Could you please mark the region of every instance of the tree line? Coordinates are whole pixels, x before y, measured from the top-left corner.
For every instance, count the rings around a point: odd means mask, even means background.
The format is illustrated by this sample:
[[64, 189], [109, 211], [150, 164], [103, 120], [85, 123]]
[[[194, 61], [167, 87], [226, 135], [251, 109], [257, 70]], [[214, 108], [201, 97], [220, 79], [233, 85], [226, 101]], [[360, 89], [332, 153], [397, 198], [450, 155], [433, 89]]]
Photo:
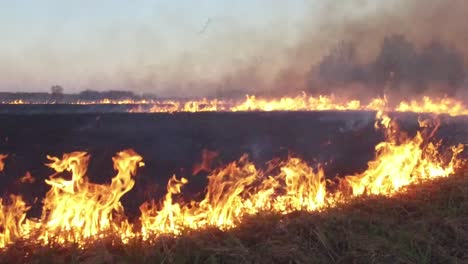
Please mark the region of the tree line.
[[368, 63], [360, 63], [357, 56], [355, 42], [341, 42], [322, 58], [314, 68], [312, 75], [313, 84], [311, 89], [315, 89], [315, 92], [323, 92], [331, 87], [341, 86], [353, 83], [363, 85], [371, 89], [374, 94], [381, 94], [388, 92], [400, 92], [416, 94], [421, 94], [425, 92], [432, 86], [437, 86], [443, 89], [441, 93], [451, 96], [455, 95], [457, 89], [463, 85], [467, 76], [467, 71], [463, 55], [460, 51], [453, 47], [444, 44], [440, 41], [434, 40], [419, 49], [403, 35], [392, 35], [385, 38], [376, 57]]

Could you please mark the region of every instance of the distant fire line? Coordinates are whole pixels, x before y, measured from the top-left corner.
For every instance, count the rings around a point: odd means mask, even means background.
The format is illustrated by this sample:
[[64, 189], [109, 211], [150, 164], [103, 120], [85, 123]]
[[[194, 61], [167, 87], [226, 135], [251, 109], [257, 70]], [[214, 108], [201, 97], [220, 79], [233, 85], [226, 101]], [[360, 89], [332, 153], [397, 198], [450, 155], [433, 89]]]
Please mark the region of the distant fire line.
[[452, 116], [459, 116], [468, 115], [468, 108], [462, 101], [452, 98], [445, 97], [441, 98], [433, 98], [426, 96], [417, 99], [406, 101], [402, 101], [390, 106], [386, 97], [372, 99], [367, 103], [357, 99], [348, 100], [344, 100], [331, 95], [310, 96], [304, 93], [294, 97], [283, 97], [270, 99], [249, 95], [243, 100], [204, 99], [188, 100], [133, 100], [129, 99], [121, 100], [116, 100], [106, 99], [90, 101], [82, 100], [68, 102], [30, 101], [20, 100], [6, 101], [1, 104], [55, 104], [86, 105], [131, 105], [130, 109], [124, 111], [135, 113], [164, 113], [187, 112], [248, 112], [252, 111], [257, 112], [282, 111], [379, 111], [383, 109], [390, 112], [406, 112], [423, 113], [444, 114]]

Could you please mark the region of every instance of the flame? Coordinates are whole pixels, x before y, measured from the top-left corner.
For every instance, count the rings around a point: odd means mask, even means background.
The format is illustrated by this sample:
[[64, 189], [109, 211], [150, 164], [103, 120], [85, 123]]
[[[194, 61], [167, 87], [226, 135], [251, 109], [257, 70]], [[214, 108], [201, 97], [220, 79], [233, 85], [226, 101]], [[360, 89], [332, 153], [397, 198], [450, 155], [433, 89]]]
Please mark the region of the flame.
[[275, 111], [380, 111], [385, 110], [385, 111], [425, 113], [446, 114], [452, 116], [468, 115], [468, 109], [461, 101], [451, 98], [432, 98], [425, 96], [420, 100], [402, 101], [397, 103], [395, 107], [390, 107], [386, 97], [371, 99], [368, 104], [356, 99], [346, 100], [340, 99], [332, 95], [327, 95], [309, 96], [305, 92], [295, 97], [283, 97], [270, 99], [262, 98], [252, 95], [247, 95], [244, 101], [223, 100], [215, 99], [211, 100], [205, 99], [189, 101], [184, 102], [171, 100], [149, 102], [150, 108], [139, 106], [130, 110], [130, 112], [156, 112], [160, 113], [165, 112], [169, 113], [180, 112], [235, 112], [258, 111], [264, 112]]
[[315, 170], [301, 159], [291, 157], [285, 162], [272, 161], [266, 171], [259, 170], [244, 156], [239, 160], [213, 172], [208, 177], [208, 183], [204, 199], [200, 202], [195, 201], [185, 202], [174, 202], [174, 195], [180, 195], [182, 186], [189, 181], [183, 178], [179, 180], [174, 176], [169, 182], [165, 199], [159, 210], [156, 202], [146, 203], [140, 209], [142, 213], [141, 219], [144, 237], [149, 237], [163, 233], [178, 234], [186, 228], [198, 229], [210, 226], [216, 226], [223, 229], [233, 227], [239, 224], [244, 216], [264, 211], [287, 213], [298, 210], [314, 211], [333, 206], [344, 199], [365, 194], [390, 196], [409, 185], [438, 177], [446, 177], [454, 173], [457, 168], [461, 167], [463, 161], [457, 157], [463, 149], [463, 145], [451, 146], [448, 162], [439, 151], [440, 143], [433, 143], [429, 141], [438, 127], [438, 122], [432, 124], [428, 121], [420, 121], [422, 129], [414, 137], [410, 137], [405, 133], [401, 132], [396, 122], [379, 110], [377, 117], [376, 128], [384, 130], [386, 140], [376, 145], [376, 158], [368, 163], [368, 167], [364, 172], [339, 179], [339, 189], [333, 192], [327, 190], [324, 171], [320, 166]]
[[322, 169], [315, 171], [303, 161], [297, 158], [290, 158], [285, 162], [275, 165], [279, 170], [275, 175], [271, 175], [266, 171], [260, 171], [248, 160], [247, 156], [243, 156], [240, 160], [232, 163], [223, 168], [219, 169], [208, 176], [208, 184], [204, 198], [201, 202], [192, 201], [188, 203], [174, 203], [173, 196], [181, 192], [181, 187], [189, 181], [184, 178], [177, 180], [175, 176], [169, 181], [165, 198], [159, 211], [156, 202], [145, 203], [140, 209], [142, 213], [141, 220], [143, 227], [142, 231], [145, 238], [153, 234], [165, 233], [178, 234], [186, 228], [196, 229], [211, 226], [216, 226], [224, 229], [237, 226], [245, 215], [254, 214], [265, 210], [284, 213], [300, 210], [314, 211], [322, 207], [326, 204], [325, 176]]
[[433, 99], [427, 96], [423, 96], [422, 101], [413, 100], [409, 102], [402, 102], [397, 106], [395, 110], [401, 112], [431, 113], [443, 114], [447, 114], [453, 116], [468, 115], [468, 110], [461, 101], [455, 99], [449, 98]]
[[[4, 247], [20, 238], [36, 239], [47, 245], [53, 241], [62, 244], [75, 241], [84, 247], [89, 239], [96, 240], [108, 234], [117, 235], [124, 242], [133, 237], [139, 237], [150, 242], [162, 235], [179, 235], [186, 230], [216, 227], [225, 230], [239, 225], [246, 216], [266, 211], [284, 214], [296, 211], [320, 211], [340, 204], [362, 195], [379, 195], [390, 196], [405, 190], [405, 186], [440, 177], [449, 177], [466, 162], [457, 156], [463, 151], [463, 145], [452, 146], [448, 151], [443, 151], [441, 142], [432, 139], [440, 124], [437, 120], [419, 120], [420, 130], [412, 137], [399, 128], [398, 123], [383, 111], [377, 111], [375, 127], [383, 132], [385, 140], [375, 146], [375, 157], [363, 172], [334, 179], [327, 179], [323, 168], [320, 164], [314, 166], [297, 157], [290, 157], [285, 160], [276, 159], [269, 162], [265, 169], [260, 169], [244, 155], [239, 160], [213, 170], [208, 175], [208, 182], [203, 198], [189, 201], [183, 199], [183, 188], [190, 180], [173, 175], [168, 182], [165, 195], [162, 201], [147, 201], [140, 206], [141, 215], [137, 224], [128, 222], [119, 199], [135, 185], [134, 177], [137, 167], [143, 166], [142, 157], [131, 150], [119, 152], [113, 159], [116, 175], [109, 184], [95, 184], [90, 182], [87, 176], [88, 154], [84, 152], [65, 153], [62, 158], [48, 156], [51, 163], [47, 165], [57, 172], [44, 181], [51, 187], [43, 201], [42, 216], [40, 220], [26, 219], [27, 206], [20, 196], [11, 196], [10, 202], [0, 203], [0, 223], [3, 228], [0, 234], [0, 247]], [[374, 105], [380, 105], [382, 101], [376, 101]], [[65, 174], [72, 174], [66, 179]]]
[[[448, 165], [442, 165], [445, 164], [438, 150], [440, 144], [435, 144], [426, 140], [434, 134], [435, 130], [429, 131], [430, 136], [424, 137], [422, 132], [419, 130], [413, 138], [408, 137], [405, 133], [400, 132], [397, 123], [379, 111], [380, 121], [376, 123], [376, 127], [385, 129], [387, 141], [379, 143], [375, 148], [377, 156], [375, 160], [368, 162], [368, 169], [362, 173], [355, 175], [346, 177], [344, 182], [351, 186], [353, 195], [369, 194], [390, 195], [401, 189], [402, 187], [425, 180], [440, 177], [446, 177], [455, 172], [455, 168], [461, 167], [460, 161], [456, 156], [463, 151], [463, 144], [451, 147], [452, 155]], [[427, 121], [422, 121], [419, 125], [424, 128], [430, 128]], [[438, 122], [434, 127], [439, 127]]]
[[[333, 95], [323, 95], [311, 96], [304, 92], [294, 97], [286, 96], [270, 99], [258, 97], [254, 95], [246, 95], [244, 100], [235, 100], [211, 99], [206, 98], [190, 100], [180, 100], [126, 99], [116, 100], [107, 98], [100, 100], [81, 100], [60, 102], [64, 104], [85, 105], [107, 104], [122, 105], [135, 105], [127, 112], [140, 113], [138, 112], [161, 113], [190, 112], [235, 112], [258, 111], [266, 112], [273, 111], [376, 111], [386, 110], [385, 111], [445, 114], [452, 116], [468, 115], [468, 107], [461, 101], [454, 98], [444, 97], [442, 98], [425, 96], [418, 100], [403, 101], [397, 102], [393, 108], [388, 105], [386, 96], [371, 99], [367, 104], [357, 99], [341, 99]], [[39, 101], [16, 99], [16, 100], [0, 102], [0, 104], [55, 104], [55, 101]]]
[[4, 200], [0, 198], [0, 225], [1, 229], [0, 236], [0, 247], [3, 248], [8, 244], [26, 235], [26, 229], [25, 225], [26, 213], [29, 209], [26, 205], [21, 196], [15, 195], [10, 195], [10, 203], [5, 205]]
[[0, 172], [4, 170], [5, 163], [4, 160], [9, 156], [6, 154], [0, 154]]
[[7, 101], [2, 102], [2, 104], [24, 104], [28, 103], [21, 99], [15, 99], [17, 100]]
[[361, 110], [361, 102], [357, 100], [352, 100], [345, 102], [338, 102], [334, 96], [317, 96], [319, 97], [308, 96], [304, 93], [296, 97], [281, 97], [283, 98], [269, 100], [265, 99], [259, 99], [256, 97], [247, 95], [245, 101], [238, 105], [231, 107], [231, 111], [305, 111], [344, 110]]
[[[132, 177], [136, 172], [136, 168], [141, 165], [142, 157], [131, 150], [127, 150], [118, 153], [113, 159], [114, 163], [114, 169], [118, 171], [117, 175], [113, 178], [110, 185], [101, 185], [90, 183], [86, 175], [87, 166], [90, 156], [84, 152], [75, 152], [63, 155], [62, 159], [47, 156], [53, 162], [47, 165], [59, 173], [66, 171], [71, 172], [72, 176], [71, 181], [53, 174], [46, 182], [51, 187], [44, 200], [43, 213], [41, 219], [42, 227], [40, 239], [47, 242], [51, 239], [57, 239], [61, 242], [68, 241], [80, 242], [87, 238], [103, 232], [110, 231], [116, 232], [125, 236], [130, 232], [131, 226], [124, 218], [124, 209], [120, 202], [120, 198], [134, 186], [135, 182]], [[121, 221], [115, 220], [116, 215]]]
[[[22, 237], [25, 232], [24, 225], [25, 223], [26, 213], [29, 208], [23, 200], [21, 196], [15, 195], [10, 195], [10, 203], [6, 205], [1, 197], [0, 200], [0, 248], [4, 247], [8, 244], [21, 237]], [[9, 156], [5, 154], [0, 154], [0, 173], [4, 168], [4, 159]]]

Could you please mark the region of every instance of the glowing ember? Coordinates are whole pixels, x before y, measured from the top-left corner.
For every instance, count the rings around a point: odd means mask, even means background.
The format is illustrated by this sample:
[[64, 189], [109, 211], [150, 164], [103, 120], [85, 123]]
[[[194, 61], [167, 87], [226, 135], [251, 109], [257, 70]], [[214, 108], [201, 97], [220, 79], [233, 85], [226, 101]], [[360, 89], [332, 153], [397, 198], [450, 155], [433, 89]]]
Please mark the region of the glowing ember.
[[[130, 224], [124, 214], [124, 209], [119, 199], [133, 188], [135, 182], [133, 178], [138, 167], [143, 165], [141, 156], [130, 150], [119, 152], [113, 159], [117, 174], [109, 184], [94, 184], [89, 182], [86, 174], [89, 157], [86, 152], [75, 152], [63, 155], [62, 159], [55, 157], [48, 157], [52, 162], [47, 165], [57, 172], [45, 181], [51, 187], [43, 201], [42, 216], [40, 220], [26, 219], [27, 206], [20, 196], [11, 196], [9, 201], [0, 201], [0, 223], [2, 227], [0, 235], [0, 246], [4, 247], [18, 239], [36, 239], [47, 245], [53, 241], [63, 244], [74, 241], [85, 247], [87, 239], [98, 239], [108, 234], [117, 234], [124, 242], [131, 237], [139, 237], [150, 241], [162, 234], [178, 235], [185, 229], [199, 229], [211, 226], [226, 229], [239, 225], [244, 217], [263, 211], [275, 212], [283, 214], [295, 211], [320, 211], [346, 201], [360, 195], [382, 195], [389, 196], [404, 190], [405, 186], [440, 177], [446, 177], [454, 173], [465, 162], [457, 156], [463, 149], [463, 145], [453, 146], [449, 152], [442, 152], [440, 142], [430, 141], [439, 125], [437, 121], [430, 120], [420, 121], [420, 129], [413, 138], [401, 131], [396, 122], [379, 110], [377, 114], [376, 128], [383, 131], [386, 139], [375, 147], [375, 158], [368, 163], [368, 168], [364, 172], [329, 181], [335, 188], [329, 188], [322, 165], [312, 166], [299, 158], [291, 157], [284, 161], [275, 160], [268, 163], [267, 170], [258, 169], [245, 155], [237, 161], [211, 171], [208, 177], [208, 183], [203, 199], [190, 201], [181, 200], [184, 185], [188, 183], [187, 179], [173, 176], [167, 184], [167, 192], [162, 201], [148, 201], [140, 206], [141, 216], [139, 225]], [[201, 165], [206, 164], [216, 154], [206, 152]], [[63, 178], [65, 173], [71, 173], [71, 179]]]
[[5, 166], [4, 160], [8, 157], [8, 155], [2, 154], [0, 154], [0, 172], [4, 170], [4, 166]]

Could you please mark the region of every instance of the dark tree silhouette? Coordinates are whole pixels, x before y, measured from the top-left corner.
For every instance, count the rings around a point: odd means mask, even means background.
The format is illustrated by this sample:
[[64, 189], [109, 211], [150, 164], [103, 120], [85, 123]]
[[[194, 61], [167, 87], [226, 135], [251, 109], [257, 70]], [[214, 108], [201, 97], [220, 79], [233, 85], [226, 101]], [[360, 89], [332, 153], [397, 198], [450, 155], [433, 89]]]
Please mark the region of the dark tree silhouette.
[[342, 42], [330, 51], [331, 52], [323, 58], [321, 62], [318, 65], [318, 74], [322, 81], [328, 84], [342, 84], [354, 81], [359, 80], [359, 68], [356, 64], [355, 53], [355, 45], [350, 42]]
[[403, 82], [407, 82], [411, 80], [415, 69], [417, 58], [417, 54], [413, 44], [406, 39], [403, 35], [392, 35], [384, 39], [381, 49], [374, 63], [373, 72], [375, 78], [378, 85], [390, 85], [391, 88], [399, 86]]
[[344, 86], [353, 83], [359, 83], [368, 88], [370, 92], [382, 95], [386, 93], [420, 94], [430, 89], [435, 92], [434, 85], [441, 90], [437, 92], [453, 96], [466, 79], [467, 71], [463, 56], [457, 49], [445, 45], [439, 41], [433, 41], [419, 50], [408, 40], [402, 34], [385, 37], [382, 43], [380, 50], [375, 59], [368, 64], [358, 64], [356, 56], [356, 46], [350, 42], [342, 42], [330, 51], [313, 69], [311, 77], [311, 83], [325, 84], [325, 89], [314, 92], [331, 92], [330, 87]]
[[64, 96], [64, 90], [62, 86], [58, 85], [53, 85], [52, 87], [51, 85], [51, 90], [52, 100], [56, 102], [59, 102], [63, 100]]

